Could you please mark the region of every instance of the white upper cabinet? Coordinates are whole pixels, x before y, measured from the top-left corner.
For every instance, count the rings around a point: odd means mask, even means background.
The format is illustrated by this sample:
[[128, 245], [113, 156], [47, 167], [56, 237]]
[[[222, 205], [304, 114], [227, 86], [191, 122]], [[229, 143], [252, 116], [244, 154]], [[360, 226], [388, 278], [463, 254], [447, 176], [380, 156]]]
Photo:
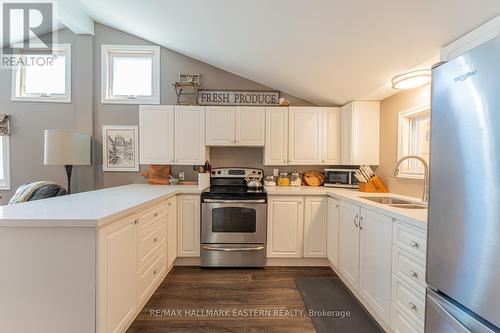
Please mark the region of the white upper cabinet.
[[326, 230], [328, 206], [328, 201], [326, 197], [311, 197], [307, 196], [305, 200], [304, 229], [304, 257], [318, 257], [322, 258], [326, 257]]
[[139, 108], [139, 122], [140, 144], [140, 164], [174, 164], [174, 107], [162, 105], [141, 105]]
[[323, 137], [322, 133], [323, 129], [322, 118], [323, 117], [322, 108], [314, 107], [289, 107], [289, 138], [288, 142], [289, 160], [288, 165], [319, 165], [323, 164]]
[[332, 198], [328, 198], [328, 210], [327, 233], [327, 258], [332, 265], [337, 268], [339, 267], [339, 224], [340, 204], [338, 200]]
[[347, 104], [341, 108], [341, 165], [363, 165], [361, 164], [375, 165], [379, 165], [379, 140], [380, 112], [380, 102], [362, 102], [356, 101]]
[[341, 162], [341, 156], [340, 149], [341, 151], [340, 136], [341, 127], [340, 116], [340, 108], [336, 107], [329, 107], [327, 108], [323, 108], [323, 157], [322, 164], [331, 165], [339, 165]]
[[206, 144], [210, 146], [227, 146], [235, 143], [235, 107], [219, 106], [210, 106], [206, 108]]
[[175, 106], [175, 164], [180, 165], [190, 165], [203, 164], [208, 158], [208, 150], [205, 145], [205, 107], [195, 106]]
[[236, 107], [215, 106], [206, 108], [206, 144], [209, 146], [264, 146], [265, 136], [265, 108], [261, 107]]
[[264, 163], [266, 165], [287, 165], [288, 161], [288, 107], [266, 107], [265, 134]]
[[359, 223], [360, 236], [359, 293], [370, 305], [386, 323], [390, 323], [391, 287], [391, 274], [392, 218], [380, 214], [366, 209], [362, 208]]
[[235, 121], [236, 127], [235, 134], [236, 138], [235, 143], [241, 146], [264, 146], [265, 138], [265, 108], [261, 107], [236, 107], [236, 117]]

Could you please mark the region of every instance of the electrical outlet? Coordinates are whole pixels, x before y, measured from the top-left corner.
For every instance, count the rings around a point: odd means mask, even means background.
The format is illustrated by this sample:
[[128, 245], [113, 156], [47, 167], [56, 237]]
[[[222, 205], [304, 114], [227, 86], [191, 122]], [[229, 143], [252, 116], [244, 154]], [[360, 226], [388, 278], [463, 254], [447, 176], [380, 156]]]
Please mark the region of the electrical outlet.
[[183, 172], [179, 172], [178, 178], [180, 179], [178, 180], [184, 180], [185, 178], [185, 173]]
[[279, 175], [279, 169], [275, 168], [277, 169], [273, 169], [273, 175], [274, 177], [278, 177]]

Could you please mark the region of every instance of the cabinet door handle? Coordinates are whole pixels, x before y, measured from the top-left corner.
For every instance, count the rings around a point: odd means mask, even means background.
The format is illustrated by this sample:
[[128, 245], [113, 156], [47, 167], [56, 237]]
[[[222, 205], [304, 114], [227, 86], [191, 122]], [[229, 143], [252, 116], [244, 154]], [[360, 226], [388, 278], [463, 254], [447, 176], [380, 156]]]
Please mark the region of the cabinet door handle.
[[358, 218], [359, 218], [357, 213], [354, 219], [354, 224], [357, 229], [358, 227]]
[[135, 219], [134, 222], [134, 224], [139, 224], [139, 219]]
[[419, 246], [419, 244], [418, 243], [414, 241], [410, 241], [410, 246], [413, 248], [418, 248]]
[[154, 269], [153, 275], [156, 275], [157, 273], [156, 269], [155, 271]]
[[158, 240], [157, 238], [154, 238], [153, 242], [154, 241], [155, 244]]
[[418, 278], [418, 276], [417, 272], [410, 270], [410, 271], [409, 273], [412, 278]]
[[172, 203], [168, 203], [168, 206], [171, 206]]
[[415, 311], [417, 310], [417, 306], [411, 302], [409, 302], [408, 306], [410, 310]]
[[364, 217], [362, 216], [360, 217], [359, 226], [360, 230], [363, 231], [362, 223], [364, 219]]

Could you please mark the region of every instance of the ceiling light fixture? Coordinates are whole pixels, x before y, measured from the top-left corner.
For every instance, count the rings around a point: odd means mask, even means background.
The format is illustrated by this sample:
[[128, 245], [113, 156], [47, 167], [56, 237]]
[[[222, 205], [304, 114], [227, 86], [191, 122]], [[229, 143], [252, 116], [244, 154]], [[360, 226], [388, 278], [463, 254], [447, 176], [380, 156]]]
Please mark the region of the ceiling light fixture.
[[402, 90], [411, 89], [425, 85], [431, 81], [431, 69], [419, 69], [395, 76], [391, 81], [393, 89], [398, 89]]

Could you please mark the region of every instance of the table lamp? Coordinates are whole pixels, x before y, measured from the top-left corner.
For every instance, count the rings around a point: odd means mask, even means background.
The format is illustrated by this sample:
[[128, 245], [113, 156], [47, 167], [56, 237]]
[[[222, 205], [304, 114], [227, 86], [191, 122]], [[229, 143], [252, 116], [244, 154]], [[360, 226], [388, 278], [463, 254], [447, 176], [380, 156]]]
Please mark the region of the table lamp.
[[73, 166], [78, 165], [91, 165], [90, 161], [91, 159], [91, 136], [85, 133], [67, 130], [48, 129], [44, 131], [44, 165], [64, 165], [67, 176], [67, 193], [71, 195], [71, 178]]

